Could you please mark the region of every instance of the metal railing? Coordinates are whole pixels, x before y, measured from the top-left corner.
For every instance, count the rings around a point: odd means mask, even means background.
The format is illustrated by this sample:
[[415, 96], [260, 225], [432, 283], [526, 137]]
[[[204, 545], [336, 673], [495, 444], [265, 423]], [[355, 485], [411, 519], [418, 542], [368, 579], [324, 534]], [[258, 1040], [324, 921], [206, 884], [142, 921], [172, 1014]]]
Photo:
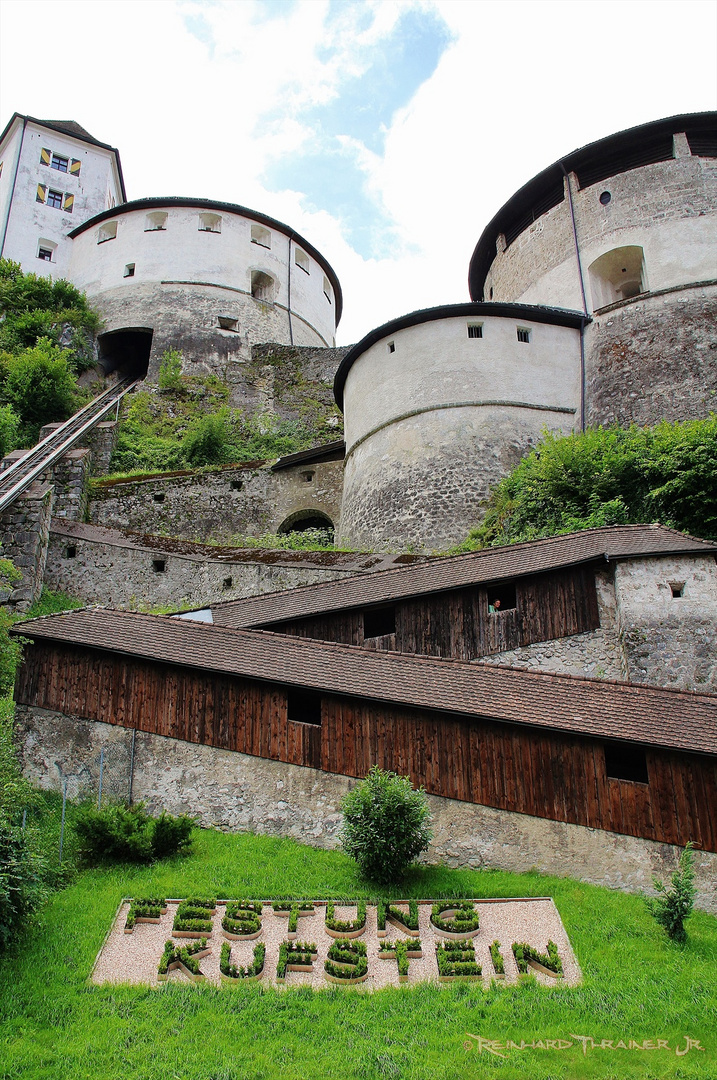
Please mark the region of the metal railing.
[[89, 403], [0, 474], [0, 513], [9, 507], [32, 483], [70, 450], [98, 423], [115, 407], [119, 412], [119, 404], [123, 397], [137, 386], [142, 380], [125, 379], [105, 391]]

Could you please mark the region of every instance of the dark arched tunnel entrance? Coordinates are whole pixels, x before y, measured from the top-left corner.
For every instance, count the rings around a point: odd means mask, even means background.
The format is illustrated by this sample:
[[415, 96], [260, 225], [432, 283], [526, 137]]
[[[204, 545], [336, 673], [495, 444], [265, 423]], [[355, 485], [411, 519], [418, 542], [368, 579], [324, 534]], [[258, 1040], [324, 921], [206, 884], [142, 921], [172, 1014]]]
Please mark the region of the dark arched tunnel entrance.
[[114, 372], [123, 378], [142, 379], [147, 376], [153, 333], [152, 329], [142, 328], [132, 328], [113, 331], [100, 335], [98, 339], [99, 351], [99, 362], [106, 376]]

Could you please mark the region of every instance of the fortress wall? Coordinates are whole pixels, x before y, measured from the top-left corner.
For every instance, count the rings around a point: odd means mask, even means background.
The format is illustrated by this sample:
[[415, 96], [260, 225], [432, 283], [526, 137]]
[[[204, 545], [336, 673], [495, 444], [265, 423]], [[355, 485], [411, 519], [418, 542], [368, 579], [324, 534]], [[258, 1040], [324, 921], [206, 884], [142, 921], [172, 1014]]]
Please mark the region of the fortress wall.
[[[591, 294], [588, 269], [592, 262], [609, 249], [636, 244], [644, 248], [647, 286], [652, 291], [715, 278], [714, 248], [717, 231], [715, 200], [717, 185], [717, 163], [715, 159], [687, 156], [626, 171], [579, 190], [575, 175], [571, 179], [574, 208], [589, 311], [600, 305]], [[485, 300], [542, 304], [581, 309], [582, 304], [568, 197], [521, 233], [505, 251], [498, 252], [485, 281]], [[600, 195], [607, 190], [612, 198], [605, 206], [600, 201]]]
[[[174, 814], [190, 813], [205, 827], [289, 837], [319, 848], [337, 848], [341, 799], [356, 783], [349, 777], [137, 731], [134, 751], [133, 796], [156, 814], [163, 808]], [[652, 874], [667, 879], [676, 866], [680, 850], [672, 845], [431, 795], [427, 796], [433, 817], [434, 838], [423, 858], [428, 863], [444, 862], [447, 866], [510, 870], [514, 872], [540, 871], [626, 891], [652, 893]], [[111, 750], [128, 782], [132, 730], [20, 704], [16, 709], [16, 740], [25, 777], [38, 787], [57, 790], [66, 777], [70, 797], [76, 797], [91, 780], [96, 785], [100, 749]], [[717, 875], [717, 854], [695, 851], [697, 906], [717, 914], [714, 880]]]
[[717, 409], [717, 284], [629, 300], [597, 315], [586, 329], [586, 423], [591, 426], [609, 423], [651, 425], [663, 419], [672, 421], [704, 418]]
[[[359, 545], [398, 546], [408, 543], [441, 548], [460, 542], [481, 516], [481, 505], [493, 485], [505, 475], [540, 437], [545, 429], [568, 433], [579, 419], [579, 331], [568, 327], [490, 316], [444, 318], [409, 326], [370, 345], [355, 361], [347, 376], [344, 395], [347, 450], [340, 537]], [[482, 324], [482, 338], [468, 338], [468, 323]], [[517, 340], [519, 326], [531, 330], [528, 344]]]
[[[351, 556], [282, 552], [244, 551], [242, 559], [235, 554], [227, 556], [218, 548], [216, 557], [206, 554], [189, 554], [181, 546], [159, 537], [129, 538], [108, 530], [91, 529], [66, 530], [55, 527], [50, 533], [44, 584], [54, 590], [60, 590], [89, 604], [137, 610], [161, 607], [174, 608], [198, 608], [214, 603], [354, 575], [361, 570]], [[164, 565], [160, 571], [155, 567], [158, 562]]]
[[[301, 511], [314, 510], [326, 514], [336, 526], [340, 515], [343, 466], [341, 461], [313, 463], [310, 468], [299, 466], [274, 472], [267, 468], [226, 467], [218, 470], [199, 470], [183, 476], [168, 476], [118, 483], [96, 489], [90, 505], [90, 520], [95, 525], [175, 537], [196, 541], [212, 541], [228, 545], [238, 535], [258, 536], [276, 532], [288, 516]], [[314, 474], [311, 482], [303, 478], [306, 473]]]
[[[697, 690], [701, 692], [717, 692], [717, 562], [714, 558], [681, 556], [677, 558], [627, 560], [616, 564], [615, 583], [620, 634], [630, 681], [650, 683], [672, 688]], [[671, 586], [683, 587], [683, 595], [675, 598]]]

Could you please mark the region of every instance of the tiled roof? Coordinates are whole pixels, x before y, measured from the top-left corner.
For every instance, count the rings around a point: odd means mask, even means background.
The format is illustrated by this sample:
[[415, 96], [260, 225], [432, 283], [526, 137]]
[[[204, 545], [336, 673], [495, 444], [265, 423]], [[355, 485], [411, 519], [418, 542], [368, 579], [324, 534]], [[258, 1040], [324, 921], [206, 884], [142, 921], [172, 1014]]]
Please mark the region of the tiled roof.
[[214, 672], [228, 673], [251, 679], [310, 688], [323, 692], [514, 723], [597, 737], [643, 743], [699, 753], [717, 754], [717, 696], [537, 673], [457, 661], [369, 651], [359, 647], [321, 642], [259, 631], [244, 631], [156, 616], [100, 609], [89, 609], [23, 622], [13, 632], [37, 640], [50, 640]]
[[595, 560], [674, 554], [717, 554], [717, 544], [695, 538], [660, 525], [626, 525], [600, 528], [502, 547], [495, 547], [447, 558], [427, 560], [414, 565], [275, 593], [212, 605], [213, 620], [217, 624], [239, 628], [261, 626], [321, 613], [388, 602], [403, 598], [525, 576]]

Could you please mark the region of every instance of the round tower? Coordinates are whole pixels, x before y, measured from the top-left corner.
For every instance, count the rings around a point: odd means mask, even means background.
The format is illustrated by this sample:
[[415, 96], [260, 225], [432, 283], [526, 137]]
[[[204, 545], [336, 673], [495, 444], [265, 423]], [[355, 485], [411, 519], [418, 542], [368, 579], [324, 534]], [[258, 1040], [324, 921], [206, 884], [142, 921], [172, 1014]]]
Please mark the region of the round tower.
[[334, 380], [336, 401], [345, 413], [346, 463], [339, 539], [378, 548], [404, 547], [407, 542], [432, 548], [446, 547], [460, 541], [481, 516], [481, 505], [494, 483], [507, 473], [547, 429], [568, 433], [577, 423], [580, 399], [580, 328], [584, 317], [579, 313], [526, 305], [464, 303], [414, 312], [375, 329], [347, 353]]
[[100, 338], [101, 357], [110, 371], [118, 358], [133, 351], [144, 358], [151, 378], [157, 376], [162, 355], [169, 346], [183, 350], [186, 373], [210, 369], [222, 372], [228, 363], [251, 359], [251, 345], [266, 342], [304, 346], [333, 346], [342, 304], [341, 286], [331, 266], [311, 244], [289, 227], [265, 215], [234, 204], [184, 198], [152, 198], [128, 202], [90, 218], [69, 234], [73, 241], [69, 277], [82, 290], [104, 318], [105, 328]]
[[585, 325], [582, 391], [585, 424], [630, 423], [653, 424], [662, 419], [675, 420], [702, 417], [717, 407], [717, 357], [714, 330], [717, 301], [717, 112], [675, 116], [615, 134], [569, 154], [533, 178], [501, 208], [483, 232], [470, 262], [469, 283], [473, 300], [548, 305], [582, 310], [591, 319]]

